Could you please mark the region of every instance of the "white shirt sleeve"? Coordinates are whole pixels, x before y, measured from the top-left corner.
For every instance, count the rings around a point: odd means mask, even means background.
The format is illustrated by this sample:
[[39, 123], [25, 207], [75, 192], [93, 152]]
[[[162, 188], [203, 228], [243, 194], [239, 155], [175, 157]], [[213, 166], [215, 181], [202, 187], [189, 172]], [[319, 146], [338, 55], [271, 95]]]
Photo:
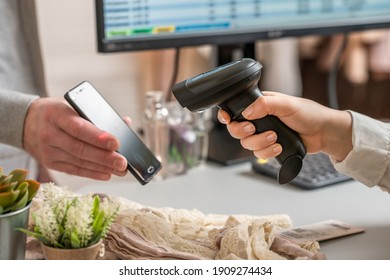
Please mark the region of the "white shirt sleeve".
[[353, 123], [352, 137], [353, 145], [353, 149], [343, 161], [339, 162], [333, 161], [336, 169], [341, 172], [357, 180], [370, 187], [378, 186], [385, 191], [390, 193], [390, 123], [387, 123], [379, 121], [358, 113], [349, 111], [351, 112]]

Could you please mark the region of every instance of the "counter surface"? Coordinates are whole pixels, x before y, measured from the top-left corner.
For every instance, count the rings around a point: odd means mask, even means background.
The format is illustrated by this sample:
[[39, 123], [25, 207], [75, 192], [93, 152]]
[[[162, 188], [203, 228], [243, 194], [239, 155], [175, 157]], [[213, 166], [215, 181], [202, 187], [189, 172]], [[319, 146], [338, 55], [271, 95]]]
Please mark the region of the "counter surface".
[[288, 214], [291, 218], [294, 226], [300, 226], [331, 219], [335, 219], [364, 228], [366, 232], [326, 241], [320, 243], [321, 249], [329, 259], [390, 259], [390, 194], [384, 192], [377, 188], [369, 188], [355, 181], [351, 181], [314, 190], [306, 190], [290, 185], [279, 185], [274, 180], [252, 172], [249, 162], [234, 166], [222, 166], [211, 164], [198, 168], [190, 170], [185, 174], [167, 178], [161, 181], [153, 181], [143, 187], [132, 178], [130, 174], [123, 178], [106, 182], [98, 182], [79, 187], [76, 191], [81, 193], [94, 192], [100, 192], [123, 197], [147, 206], [158, 207], [169, 207], [189, 209], [197, 209], [207, 214], [248, 214], [253, 215]]

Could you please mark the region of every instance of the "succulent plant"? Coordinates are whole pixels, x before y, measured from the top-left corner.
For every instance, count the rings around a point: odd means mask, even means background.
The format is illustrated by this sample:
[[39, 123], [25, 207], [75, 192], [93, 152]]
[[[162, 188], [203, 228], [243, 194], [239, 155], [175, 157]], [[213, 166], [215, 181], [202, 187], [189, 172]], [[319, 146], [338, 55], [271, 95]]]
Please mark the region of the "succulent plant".
[[35, 180], [26, 179], [29, 170], [21, 169], [15, 169], [8, 174], [3, 174], [3, 170], [0, 166], [0, 215], [12, 212], [25, 207], [33, 198], [37, 193], [41, 184]]

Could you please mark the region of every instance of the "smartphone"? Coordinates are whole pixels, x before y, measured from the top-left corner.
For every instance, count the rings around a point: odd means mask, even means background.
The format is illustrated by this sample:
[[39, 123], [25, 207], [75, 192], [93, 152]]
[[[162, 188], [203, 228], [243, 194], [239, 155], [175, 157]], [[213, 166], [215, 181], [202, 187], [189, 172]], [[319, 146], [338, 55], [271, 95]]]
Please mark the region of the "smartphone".
[[128, 164], [128, 169], [137, 180], [143, 185], [151, 181], [161, 168], [161, 163], [137, 135], [124, 121], [121, 117], [90, 82], [84, 81], [72, 89], [67, 92], [64, 96], [67, 101], [75, 110], [80, 116], [94, 124], [97, 127], [117, 137], [120, 142], [120, 147], [117, 152], [124, 156], [127, 160]]

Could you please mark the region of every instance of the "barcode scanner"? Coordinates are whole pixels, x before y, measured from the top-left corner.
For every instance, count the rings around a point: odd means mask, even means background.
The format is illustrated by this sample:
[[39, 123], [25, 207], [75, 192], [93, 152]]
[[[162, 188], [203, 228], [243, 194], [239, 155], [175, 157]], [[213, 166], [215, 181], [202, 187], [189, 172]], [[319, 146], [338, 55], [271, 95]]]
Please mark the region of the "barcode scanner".
[[[258, 98], [264, 96], [258, 87], [258, 83], [260, 78], [262, 65], [257, 61], [247, 58], [220, 66], [198, 75], [175, 84], [172, 89], [174, 95], [182, 107], [194, 112], [204, 110], [216, 106], [226, 111], [234, 121], [247, 121], [241, 114], [244, 109]], [[295, 178], [299, 173], [302, 167], [303, 159], [306, 154], [306, 149], [298, 134], [283, 123], [275, 116], [269, 115], [263, 118], [249, 121], [256, 126], [256, 134], [271, 130], [275, 131], [278, 135], [277, 142], [282, 145], [283, 150], [281, 154], [275, 157], [280, 166], [277, 178], [279, 184], [286, 184]]]

